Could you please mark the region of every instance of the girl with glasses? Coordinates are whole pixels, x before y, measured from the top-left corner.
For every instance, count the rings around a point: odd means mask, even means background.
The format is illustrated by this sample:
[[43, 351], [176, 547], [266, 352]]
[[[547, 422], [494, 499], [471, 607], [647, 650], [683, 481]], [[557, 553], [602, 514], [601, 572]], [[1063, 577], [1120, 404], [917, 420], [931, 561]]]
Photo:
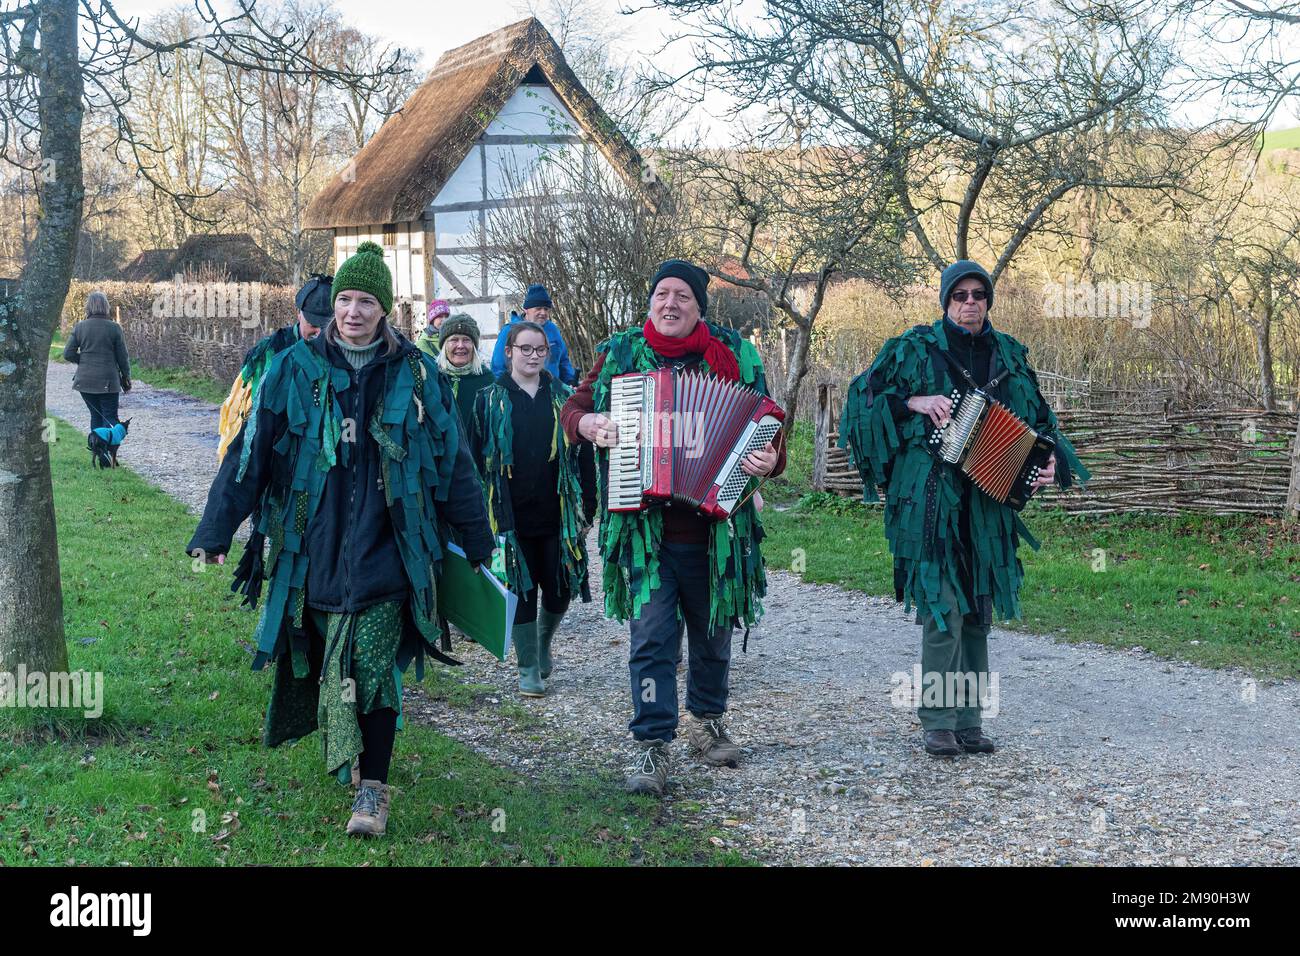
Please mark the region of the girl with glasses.
[[545, 331], [534, 322], [522, 321], [510, 325], [505, 340], [506, 369], [493, 384], [478, 393], [469, 430], [472, 448], [486, 487], [493, 531], [504, 540], [504, 573], [510, 589], [520, 597], [511, 639], [515, 647], [521, 695], [542, 697], [553, 667], [551, 650], [553, 638], [575, 592], [590, 602], [585, 537], [597, 507], [594, 456], [588, 443], [571, 443], [560, 426], [560, 410], [573, 390], [552, 377], [545, 367], [549, 350]]

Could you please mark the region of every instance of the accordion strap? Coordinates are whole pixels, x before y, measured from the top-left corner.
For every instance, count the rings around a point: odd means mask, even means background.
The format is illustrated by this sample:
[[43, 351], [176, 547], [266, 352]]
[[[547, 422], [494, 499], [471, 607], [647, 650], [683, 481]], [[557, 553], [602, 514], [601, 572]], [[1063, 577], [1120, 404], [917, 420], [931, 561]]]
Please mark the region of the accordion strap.
[[971, 388], [988, 393], [998, 385], [1009, 373], [1011, 369], [1005, 369], [981, 388], [977, 384], [969, 370], [965, 368], [946, 350], [940, 348], [936, 345], [931, 347], [931, 352], [937, 352], [949, 364], [951, 368], [955, 369]]

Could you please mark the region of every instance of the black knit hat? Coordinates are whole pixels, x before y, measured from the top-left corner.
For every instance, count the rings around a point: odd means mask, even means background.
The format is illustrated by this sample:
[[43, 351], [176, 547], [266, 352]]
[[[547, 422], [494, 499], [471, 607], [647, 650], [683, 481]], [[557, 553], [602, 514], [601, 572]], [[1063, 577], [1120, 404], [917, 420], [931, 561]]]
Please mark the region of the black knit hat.
[[333, 317], [334, 311], [332, 305], [332, 276], [312, 274], [295, 296], [295, 307], [303, 313], [308, 323], [318, 328], [327, 325]]
[[450, 314], [443, 322], [438, 335], [438, 345], [441, 349], [449, 337], [457, 334], [468, 336], [477, 348], [480, 340], [480, 331], [475, 320], [469, 315], [462, 312]]
[[983, 267], [971, 260], [958, 260], [947, 267], [941, 274], [940, 293], [939, 297], [942, 309], [946, 312], [953, 289], [962, 279], [973, 277], [980, 280], [985, 289], [987, 301], [987, 309], [992, 311], [994, 291], [992, 279]]
[[665, 278], [674, 277], [685, 281], [690, 288], [699, 306], [701, 318], [707, 313], [708, 296], [706, 291], [710, 278], [707, 272], [686, 260], [678, 259], [670, 259], [661, 264], [652, 278], [650, 286], [650, 298], [653, 298], [657, 285]]

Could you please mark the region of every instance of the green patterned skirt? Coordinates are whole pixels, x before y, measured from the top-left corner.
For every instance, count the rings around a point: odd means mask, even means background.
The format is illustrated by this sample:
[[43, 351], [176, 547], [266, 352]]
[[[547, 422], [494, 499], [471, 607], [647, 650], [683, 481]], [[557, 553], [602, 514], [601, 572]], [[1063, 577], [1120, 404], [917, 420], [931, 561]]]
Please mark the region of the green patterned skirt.
[[353, 613], [334, 613], [307, 608], [308, 633], [277, 663], [272, 697], [266, 715], [264, 742], [269, 748], [300, 738], [320, 728], [326, 771], [349, 783], [352, 763], [363, 748], [358, 716], [386, 708], [401, 712], [401, 675], [395, 663], [403, 632], [401, 602], [387, 602]]

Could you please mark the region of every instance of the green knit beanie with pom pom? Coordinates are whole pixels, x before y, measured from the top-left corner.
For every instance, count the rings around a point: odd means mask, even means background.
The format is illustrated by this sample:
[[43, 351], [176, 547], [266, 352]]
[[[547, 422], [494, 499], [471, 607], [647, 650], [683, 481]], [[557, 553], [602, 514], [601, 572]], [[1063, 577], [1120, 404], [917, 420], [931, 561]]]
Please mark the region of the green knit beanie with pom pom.
[[359, 244], [356, 253], [344, 261], [337, 269], [332, 285], [331, 303], [342, 291], [353, 290], [369, 293], [379, 301], [385, 315], [391, 313], [393, 302], [393, 288], [391, 272], [383, 260], [383, 248], [370, 240]]

